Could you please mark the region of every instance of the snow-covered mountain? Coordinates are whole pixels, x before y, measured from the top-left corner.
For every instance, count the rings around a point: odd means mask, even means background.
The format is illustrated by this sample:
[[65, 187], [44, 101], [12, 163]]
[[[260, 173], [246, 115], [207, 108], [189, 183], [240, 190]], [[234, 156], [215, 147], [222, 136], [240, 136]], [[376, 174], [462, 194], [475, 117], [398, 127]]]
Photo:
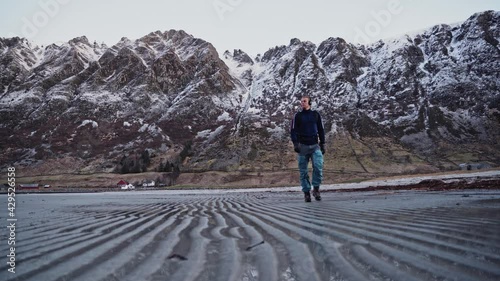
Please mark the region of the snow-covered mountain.
[[298, 109], [300, 96], [307, 93], [313, 97], [313, 107], [322, 113], [328, 135], [326, 171], [378, 173], [413, 172], [455, 168], [461, 162], [482, 161], [494, 166], [500, 163], [499, 127], [500, 119], [500, 12], [487, 11], [473, 15], [460, 25], [438, 25], [419, 34], [375, 43], [367, 46], [351, 44], [340, 38], [329, 38], [318, 45], [293, 38], [288, 46], [278, 46], [253, 59], [241, 50], [219, 54], [211, 44], [181, 31], [154, 32], [134, 41], [124, 38], [112, 47], [91, 43], [84, 37], [76, 38], [63, 45], [37, 46], [21, 38], [0, 39], [0, 121], [1, 147], [0, 162], [3, 167], [14, 164], [24, 168], [26, 174], [58, 172], [132, 171], [157, 170], [166, 163], [176, 163], [183, 170], [285, 170], [297, 166], [288, 136], [289, 121]]

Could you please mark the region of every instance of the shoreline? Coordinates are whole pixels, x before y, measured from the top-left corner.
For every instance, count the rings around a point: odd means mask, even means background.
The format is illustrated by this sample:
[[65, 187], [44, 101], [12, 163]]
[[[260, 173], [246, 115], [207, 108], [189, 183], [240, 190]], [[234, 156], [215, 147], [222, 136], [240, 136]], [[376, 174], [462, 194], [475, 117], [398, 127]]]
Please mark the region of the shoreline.
[[[471, 189], [483, 188], [490, 189], [500, 189], [500, 170], [489, 170], [480, 172], [450, 173], [398, 176], [386, 178], [380, 178], [354, 183], [325, 184], [320, 188], [324, 192], [337, 192], [341, 191], [346, 192], [362, 191], [413, 190], [438, 190]], [[122, 190], [116, 187], [61, 187], [30, 189], [20, 189], [16, 188], [16, 194], [44, 194], [95, 193], [118, 192], [136, 193], [141, 192], [162, 192], [185, 193], [205, 193], [209, 192], [213, 193], [244, 192], [297, 192], [301, 191], [300, 186], [271, 187], [247, 186], [196, 186], [178, 185], [178, 186], [138, 188], [131, 190]], [[7, 194], [7, 190], [1, 189], [0, 194]]]

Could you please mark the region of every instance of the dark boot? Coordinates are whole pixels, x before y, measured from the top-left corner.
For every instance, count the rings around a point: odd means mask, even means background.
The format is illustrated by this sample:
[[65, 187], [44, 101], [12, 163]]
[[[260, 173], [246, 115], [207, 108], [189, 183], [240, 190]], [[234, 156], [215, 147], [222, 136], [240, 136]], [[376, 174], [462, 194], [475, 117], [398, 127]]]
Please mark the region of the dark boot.
[[316, 201], [320, 201], [321, 200], [321, 196], [319, 191], [319, 187], [314, 187], [313, 190], [312, 194], [314, 197]]
[[310, 192], [304, 192], [304, 196], [305, 202], [311, 202], [311, 196]]

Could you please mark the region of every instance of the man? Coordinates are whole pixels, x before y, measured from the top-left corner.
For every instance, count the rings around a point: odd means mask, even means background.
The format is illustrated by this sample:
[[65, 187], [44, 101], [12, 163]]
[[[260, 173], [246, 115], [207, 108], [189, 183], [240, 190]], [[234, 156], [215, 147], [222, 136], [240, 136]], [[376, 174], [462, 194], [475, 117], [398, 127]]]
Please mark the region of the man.
[[[301, 97], [301, 103], [302, 111], [296, 113], [291, 125], [291, 139], [294, 145], [294, 149], [298, 154], [298, 165], [300, 173], [300, 181], [304, 194], [305, 202], [311, 202], [311, 183], [313, 187], [312, 194], [318, 202], [321, 198], [319, 189], [323, 176], [323, 155], [325, 152], [324, 143], [325, 145], [325, 137], [324, 130], [320, 114], [317, 111], [311, 110], [311, 97], [306, 95]], [[309, 179], [308, 168], [309, 159], [311, 160], [313, 169], [312, 178], [312, 184]]]

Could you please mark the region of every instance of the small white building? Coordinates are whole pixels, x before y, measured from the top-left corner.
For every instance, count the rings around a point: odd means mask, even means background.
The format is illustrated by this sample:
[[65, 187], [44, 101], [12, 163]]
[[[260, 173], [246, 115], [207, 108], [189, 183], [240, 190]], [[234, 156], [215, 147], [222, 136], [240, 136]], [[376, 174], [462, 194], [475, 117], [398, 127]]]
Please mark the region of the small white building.
[[122, 190], [136, 189], [135, 188], [135, 186], [131, 184], [126, 181], [122, 180], [120, 180], [117, 184], [118, 187]]
[[144, 187], [155, 187], [155, 181], [153, 180], [149, 181], [144, 181], [142, 185]]
[[131, 190], [135, 189], [135, 186], [131, 184], [126, 184], [128, 185], [122, 185], [121, 188], [123, 190]]

